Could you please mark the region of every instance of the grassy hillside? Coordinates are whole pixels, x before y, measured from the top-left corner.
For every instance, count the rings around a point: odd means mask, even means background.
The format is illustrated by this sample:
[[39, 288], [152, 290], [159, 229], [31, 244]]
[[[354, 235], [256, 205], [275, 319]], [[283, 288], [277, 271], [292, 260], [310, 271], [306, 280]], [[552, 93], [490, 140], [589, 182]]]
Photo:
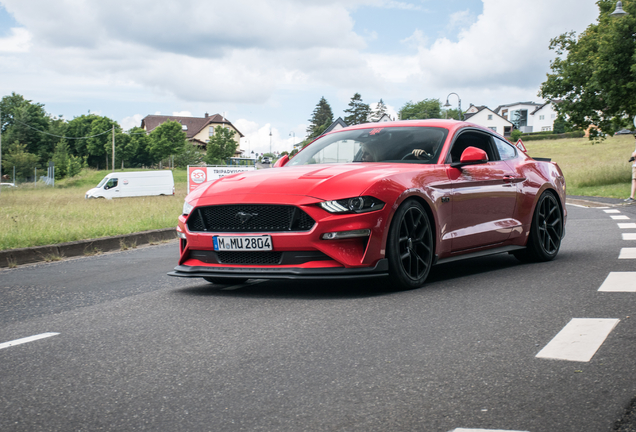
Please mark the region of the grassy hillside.
[[628, 160], [635, 148], [635, 141], [632, 135], [623, 135], [609, 138], [599, 143], [594, 143], [585, 138], [569, 139], [546, 141], [532, 141], [524, 142], [530, 156], [537, 157], [548, 157], [557, 162], [563, 171], [566, 179], [568, 195], [606, 196], [605, 197], [625, 198], [630, 195], [631, 183], [631, 164]]

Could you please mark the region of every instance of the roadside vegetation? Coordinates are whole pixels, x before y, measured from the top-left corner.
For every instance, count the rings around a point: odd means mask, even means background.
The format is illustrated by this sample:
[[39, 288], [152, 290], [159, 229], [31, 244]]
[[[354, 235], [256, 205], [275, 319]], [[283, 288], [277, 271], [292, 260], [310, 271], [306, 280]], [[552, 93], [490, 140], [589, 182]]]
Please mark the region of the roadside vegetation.
[[[185, 170], [177, 169], [173, 171], [175, 182], [175, 196], [169, 196], [88, 200], [84, 199], [85, 192], [96, 185], [110, 171], [83, 169], [79, 175], [56, 182], [55, 188], [38, 183], [36, 188], [30, 183], [23, 184], [16, 188], [3, 188], [0, 194], [0, 250], [52, 244], [131, 233], [149, 230], [174, 227], [181, 212], [187, 188], [187, 175]], [[627, 161], [634, 149], [634, 139], [632, 135], [610, 137], [598, 143], [584, 138], [525, 142], [529, 155], [536, 157], [547, 157], [557, 162], [562, 169], [566, 178], [568, 195], [598, 196], [624, 198], [629, 197], [631, 184], [631, 164]]]
[[85, 200], [84, 195], [87, 190], [95, 186], [109, 171], [85, 170], [77, 176], [57, 182], [55, 188], [40, 183], [35, 188], [31, 183], [23, 184], [16, 188], [2, 188], [0, 195], [0, 250], [45, 245], [166, 228], [175, 227], [178, 217], [181, 213], [186, 192], [186, 170], [174, 170], [175, 188], [175, 196], [159, 196], [128, 198], [108, 200], [102, 199]]
[[601, 141], [591, 141], [587, 138], [582, 138], [524, 142], [530, 156], [550, 158], [558, 163], [564, 173], [566, 179], [568, 195], [597, 196], [619, 198], [628, 198], [631, 191], [631, 164], [628, 160], [634, 150], [634, 137], [630, 135], [618, 135]]

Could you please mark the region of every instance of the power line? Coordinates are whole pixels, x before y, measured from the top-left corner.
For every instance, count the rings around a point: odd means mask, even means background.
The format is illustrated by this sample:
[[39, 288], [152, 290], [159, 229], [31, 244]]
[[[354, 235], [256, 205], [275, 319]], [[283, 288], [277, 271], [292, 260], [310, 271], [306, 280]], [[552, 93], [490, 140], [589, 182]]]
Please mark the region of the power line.
[[[95, 137], [103, 135], [109, 133], [111, 133], [111, 129], [104, 132], [95, 135], [82, 137], [69, 137], [57, 135], [35, 128], [27, 124], [20, 121], [14, 119], [14, 122], [18, 123], [31, 129], [44, 134], [47, 135], [59, 138], [68, 139], [86, 139]], [[136, 134], [147, 134], [147, 132], [139, 132], [135, 133], [129, 133], [129, 135]]]

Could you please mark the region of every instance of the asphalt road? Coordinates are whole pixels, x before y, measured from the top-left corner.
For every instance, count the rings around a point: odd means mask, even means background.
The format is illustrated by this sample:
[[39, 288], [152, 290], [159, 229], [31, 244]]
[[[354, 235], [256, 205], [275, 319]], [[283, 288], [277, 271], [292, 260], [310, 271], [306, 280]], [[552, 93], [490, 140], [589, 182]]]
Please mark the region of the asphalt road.
[[[622, 234], [636, 231], [617, 226], [631, 220], [613, 220], [611, 216], [626, 216], [636, 223], [636, 206], [619, 207], [620, 214], [571, 206], [566, 238], [558, 258], [550, 263], [520, 264], [512, 256], [502, 255], [434, 267], [426, 287], [410, 291], [393, 291], [386, 280], [362, 283], [253, 281], [240, 286], [214, 286], [201, 280], [171, 278], [165, 275], [176, 263], [177, 243], [0, 271], [0, 426], [1, 431], [341, 431], [447, 431], [467, 429], [493, 429], [513, 431], [611, 431], [636, 393], [636, 292], [598, 292], [610, 272], [634, 272], [635, 259], [618, 259], [622, 248], [636, 247], [636, 241], [623, 240]], [[619, 320], [589, 361], [556, 360], [536, 357], [573, 318]], [[49, 332], [57, 335], [3, 348], [4, 343]]]

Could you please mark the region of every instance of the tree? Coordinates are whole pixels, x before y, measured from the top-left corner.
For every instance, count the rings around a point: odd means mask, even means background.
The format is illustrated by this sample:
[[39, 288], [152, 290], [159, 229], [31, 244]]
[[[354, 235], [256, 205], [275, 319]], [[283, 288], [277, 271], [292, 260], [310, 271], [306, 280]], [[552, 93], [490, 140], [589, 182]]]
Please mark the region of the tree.
[[370, 108], [368, 104], [363, 103], [360, 93], [355, 93], [351, 99], [349, 103], [349, 108], [344, 110], [344, 112], [349, 114], [343, 119], [349, 126], [368, 122], [369, 117], [371, 112]]
[[42, 104], [34, 103], [30, 100], [26, 100], [23, 96], [13, 92], [10, 96], [4, 96], [0, 102], [1, 117], [0, 124], [2, 126], [3, 138], [8, 142], [13, 142], [18, 141], [26, 146], [26, 151], [32, 154], [43, 154], [45, 160], [52, 151], [53, 138], [39, 131], [48, 132], [50, 119]]
[[112, 155], [112, 128], [115, 127], [115, 133], [121, 133], [121, 127], [113, 120], [106, 117], [94, 116], [89, 134], [90, 138], [86, 138], [86, 144], [87, 154], [89, 162], [93, 161], [96, 165], [101, 157], [105, 164], [107, 170], [111, 162], [110, 161], [109, 155]]
[[227, 159], [233, 157], [238, 144], [234, 138], [236, 132], [232, 129], [223, 127], [219, 125], [214, 128], [214, 134], [210, 139], [207, 145], [206, 155], [204, 159], [206, 163], [212, 165], [225, 164]]
[[425, 99], [415, 103], [411, 101], [407, 102], [399, 111], [399, 117], [401, 120], [420, 119], [441, 118], [441, 105], [439, 99]]
[[613, 0], [598, 0], [597, 4], [600, 11], [597, 23], [591, 25], [577, 38], [574, 32], [565, 33], [551, 40], [549, 48], [557, 53], [557, 57], [551, 63], [551, 73], [547, 74], [547, 79], [541, 86], [539, 95], [545, 99], [559, 100], [555, 109], [566, 121], [568, 125], [576, 128], [587, 129], [590, 125], [595, 126], [590, 132], [591, 139], [604, 134], [612, 134], [616, 130], [629, 124], [636, 113], [636, 42], [633, 36], [636, 32], [636, 2], [623, 2], [628, 15], [618, 18], [609, 16], [617, 3]]
[[194, 145], [189, 142], [186, 142], [182, 151], [174, 158], [174, 162], [175, 166], [180, 167], [186, 167], [189, 165], [197, 165], [203, 161], [205, 155]]
[[8, 147], [6, 154], [3, 152], [2, 164], [4, 172], [12, 172], [14, 166], [16, 171], [16, 176], [23, 179], [30, 176], [34, 173], [34, 168], [38, 168], [38, 156], [27, 151], [27, 146], [16, 141]]
[[150, 145], [149, 152], [153, 162], [158, 162], [170, 156], [179, 154], [183, 149], [186, 142], [186, 134], [182, 129], [181, 123], [174, 121], [166, 121], [154, 129], [150, 134]]
[[128, 131], [128, 140], [126, 141], [124, 151], [128, 165], [138, 167], [152, 165], [152, 159], [150, 155], [150, 147], [151, 141], [149, 136], [143, 128], [139, 127], [134, 127]]
[[455, 109], [449, 109], [445, 110], [444, 118], [451, 119], [460, 120], [460, 112], [458, 108], [453, 108]]
[[55, 168], [55, 179], [61, 179], [67, 177], [72, 177], [80, 173], [84, 165], [82, 158], [74, 156], [70, 153], [70, 148], [68, 142], [63, 138], [56, 146], [52, 158]]
[[369, 121], [374, 122], [378, 122], [386, 112], [387, 108], [382, 99], [380, 99], [380, 100], [376, 106], [371, 112], [369, 119]]
[[329, 104], [325, 98], [321, 97], [313, 112], [311, 119], [309, 119], [310, 125], [307, 129], [308, 136], [307, 139], [311, 141], [322, 134], [333, 122], [333, 113]]

